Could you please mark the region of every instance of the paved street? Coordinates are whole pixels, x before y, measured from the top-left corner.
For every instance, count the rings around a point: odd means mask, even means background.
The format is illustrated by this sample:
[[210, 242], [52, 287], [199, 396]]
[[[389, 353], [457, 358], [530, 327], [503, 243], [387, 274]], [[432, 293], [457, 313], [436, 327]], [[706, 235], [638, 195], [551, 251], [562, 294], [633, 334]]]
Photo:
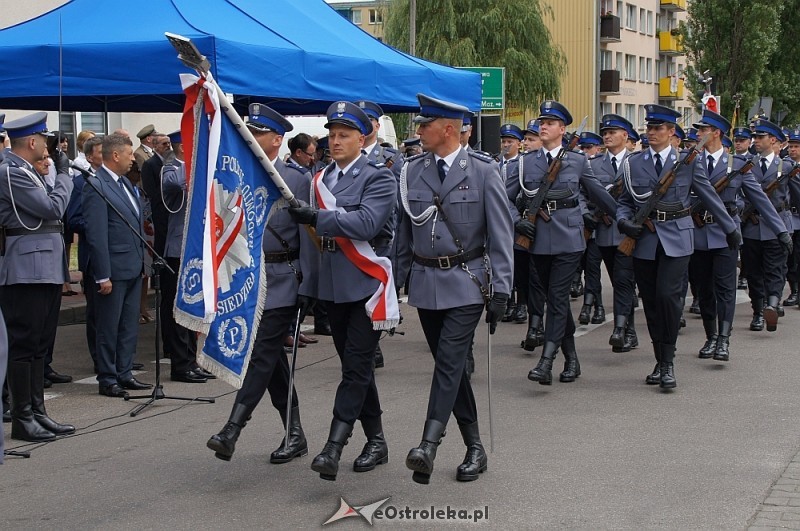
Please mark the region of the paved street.
[[[415, 312], [403, 304], [405, 334], [382, 341], [387, 365], [377, 372], [391, 461], [372, 472], [357, 474], [350, 467], [365, 441], [359, 425], [345, 449], [337, 482], [322, 481], [308, 466], [325, 441], [340, 367], [329, 337], [299, 352], [297, 382], [310, 455], [284, 465], [269, 465], [267, 456], [280, 442], [282, 431], [277, 413], [266, 398], [241, 436], [232, 462], [217, 461], [204, 442], [224, 424], [234, 398], [230, 386], [217, 381], [202, 385], [164, 382], [167, 395], [218, 397], [214, 405], [163, 400], [132, 420], [127, 414], [135, 404], [98, 395], [96, 384], [73, 383], [53, 386], [47, 405], [51, 417], [79, 426], [78, 435], [39, 447], [5, 439], [7, 447], [33, 450], [31, 459], [9, 458], [0, 470], [0, 528], [122, 529], [318, 528], [340, 508], [340, 497], [358, 507], [390, 497], [376, 526], [434, 527], [452, 522], [389, 520], [390, 508], [489, 510], [481, 526], [494, 528], [669, 529], [743, 529], [751, 525], [798, 525], [800, 471], [797, 381], [800, 368], [797, 345], [800, 310], [788, 308], [777, 333], [749, 332], [749, 304], [738, 305], [730, 364], [696, 358], [704, 339], [700, 319], [687, 313], [689, 325], [681, 334], [676, 362], [677, 390], [668, 394], [643, 383], [654, 362], [640, 309], [637, 318], [641, 348], [628, 354], [614, 354], [607, 345], [612, 323], [581, 328], [577, 344], [583, 374], [576, 383], [541, 386], [527, 380], [526, 374], [538, 359], [519, 348], [525, 325], [502, 324], [493, 341], [493, 409], [495, 420], [494, 452], [489, 455], [489, 470], [475, 483], [457, 483], [454, 472], [465, 451], [454, 421], [440, 448], [430, 486], [414, 484], [404, 464], [406, 452], [420, 440], [432, 365]], [[81, 324], [59, 327], [55, 369], [91, 381], [92, 373]], [[485, 326], [477, 337], [478, 370], [473, 380], [480, 409], [484, 443], [489, 446]], [[147, 365], [139, 379], [154, 382], [153, 345], [154, 325], [142, 325], [137, 358]], [[367, 526], [365, 519], [356, 516], [329, 525], [343, 529]], [[610, 312], [610, 290], [605, 290], [606, 308]]]

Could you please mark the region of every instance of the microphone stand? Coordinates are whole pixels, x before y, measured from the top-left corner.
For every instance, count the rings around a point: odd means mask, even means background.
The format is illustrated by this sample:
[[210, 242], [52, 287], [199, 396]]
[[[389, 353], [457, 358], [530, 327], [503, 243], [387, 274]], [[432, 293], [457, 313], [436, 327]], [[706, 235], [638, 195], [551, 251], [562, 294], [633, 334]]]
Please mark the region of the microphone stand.
[[161, 373], [160, 362], [161, 299], [160, 272], [165, 268], [175, 275], [175, 273], [166, 262], [145, 239], [89, 178], [93, 174], [71, 163], [72, 168], [79, 171], [88, 185], [96, 192], [152, 254], [153, 258], [153, 267], [152, 283], [155, 294], [155, 321], [156, 325], [155, 336], [155, 360], [156, 366], [154, 387], [151, 394], [130, 396], [126, 394], [123, 400], [140, 399], [149, 399], [144, 403], [139, 405], [129, 414], [134, 417], [144, 409], [158, 400], [167, 399], [195, 402], [214, 403], [215, 398], [199, 397], [194, 398], [171, 396], [165, 395], [160, 377]]

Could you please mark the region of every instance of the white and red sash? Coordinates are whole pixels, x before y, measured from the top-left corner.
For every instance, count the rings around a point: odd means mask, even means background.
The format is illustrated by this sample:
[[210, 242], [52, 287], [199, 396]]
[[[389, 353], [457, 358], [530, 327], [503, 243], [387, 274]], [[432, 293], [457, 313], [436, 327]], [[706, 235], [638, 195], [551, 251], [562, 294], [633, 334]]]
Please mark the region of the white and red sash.
[[[352, 240], [348, 238], [336, 236], [335, 240], [337, 245], [349, 260], [363, 273], [380, 281], [380, 286], [365, 305], [368, 316], [371, 318], [374, 330], [389, 330], [397, 326], [400, 318], [398, 301], [393, 279], [391, 260], [387, 258], [377, 256], [369, 243], [365, 241]], [[323, 170], [314, 175], [314, 191], [318, 205], [321, 209], [330, 210], [346, 213], [344, 209], [337, 206], [336, 199], [324, 183], [322, 179]]]

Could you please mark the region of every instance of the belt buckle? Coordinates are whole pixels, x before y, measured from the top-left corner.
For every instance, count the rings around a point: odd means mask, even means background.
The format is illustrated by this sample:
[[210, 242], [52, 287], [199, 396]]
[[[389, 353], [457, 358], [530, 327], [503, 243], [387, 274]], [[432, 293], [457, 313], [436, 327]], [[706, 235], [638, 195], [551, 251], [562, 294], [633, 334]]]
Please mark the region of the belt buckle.
[[794, 206], [792, 206], [791, 205], [790, 210], [793, 215], [797, 215], [798, 213], [798, 208]]
[[656, 212], [657, 217], [656, 218], [658, 222], [663, 222], [667, 221], [667, 212], [658, 210]]
[[331, 252], [335, 252], [336, 250], [336, 243], [334, 239], [332, 238], [327, 237], [323, 238], [323, 249], [326, 251]]
[[452, 267], [449, 256], [439, 256], [441, 257], [437, 257], [438, 265], [440, 269], [448, 269]]
[[548, 211], [548, 214], [552, 213], [552, 211], [556, 211], [557, 209], [557, 200], [550, 200], [546, 202], [546, 207]]
[[706, 224], [713, 224], [714, 222], [714, 218], [713, 214], [708, 211], [706, 211], [703, 219]]

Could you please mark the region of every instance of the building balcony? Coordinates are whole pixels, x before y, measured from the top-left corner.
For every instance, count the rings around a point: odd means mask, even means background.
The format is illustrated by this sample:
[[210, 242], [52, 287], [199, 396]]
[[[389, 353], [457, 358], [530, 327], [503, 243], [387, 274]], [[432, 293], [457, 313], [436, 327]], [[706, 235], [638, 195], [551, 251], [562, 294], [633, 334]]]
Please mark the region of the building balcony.
[[601, 16], [600, 33], [600, 43], [621, 42], [620, 32], [621, 26], [620, 18], [613, 15], [606, 15]]
[[666, 55], [682, 55], [684, 52], [682, 43], [680, 37], [672, 35], [670, 31], [665, 30], [661, 30], [658, 35], [659, 41], [659, 53]]
[[620, 72], [617, 70], [602, 70], [600, 73], [600, 94], [605, 95], [620, 94]]
[[662, 10], [669, 11], [686, 11], [687, 5], [687, 0], [660, 0], [660, 6]]
[[676, 91], [672, 91], [673, 86], [672, 85], [673, 77], [664, 77], [659, 79], [659, 99], [664, 100], [674, 100], [683, 99], [684, 95], [684, 82], [682, 79], [678, 79], [675, 87]]

